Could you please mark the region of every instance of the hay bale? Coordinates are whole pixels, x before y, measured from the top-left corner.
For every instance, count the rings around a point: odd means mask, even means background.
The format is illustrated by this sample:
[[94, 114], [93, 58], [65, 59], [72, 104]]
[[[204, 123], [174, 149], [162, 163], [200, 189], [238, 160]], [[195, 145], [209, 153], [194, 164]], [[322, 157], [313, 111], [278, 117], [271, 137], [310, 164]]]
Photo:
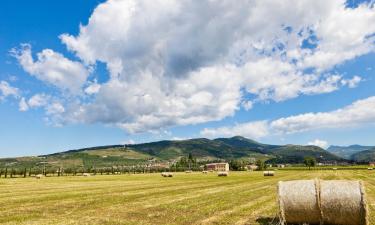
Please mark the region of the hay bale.
[[319, 224], [321, 216], [318, 204], [318, 198], [316, 190], [315, 181], [313, 180], [298, 180], [296, 181], [280, 181], [278, 185], [278, 197], [280, 213], [281, 221], [285, 223], [304, 223]]
[[373, 168], [368, 168], [368, 170], [373, 170]]
[[278, 198], [280, 213], [280, 219], [282, 224], [291, 223], [324, 224], [347, 225], [368, 225], [368, 215], [363, 184], [359, 181], [330, 181], [308, 180], [300, 180], [296, 181], [280, 181], [278, 185]]
[[202, 171], [203, 174], [208, 174], [208, 171]]
[[358, 181], [320, 181], [320, 191], [321, 209], [323, 216], [323, 224], [334, 224], [357, 225], [364, 225], [368, 224], [367, 220], [367, 208], [365, 198], [364, 188], [362, 182]]
[[84, 173], [82, 174], [84, 177], [88, 177], [92, 175], [89, 173]]
[[185, 173], [192, 173], [192, 170], [186, 170]]
[[160, 174], [164, 177], [173, 177], [173, 173], [167, 172], [163, 172]]
[[265, 176], [274, 176], [275, 174], [275, 172], [273, 171], [264, 171], [263, 174]]
[[218, 176], [225, 176], [225, 177], [229, 175], [230, 174], [226, 171], [220, 171], [219, 173], [218, 171]]
[[332, 168], [333, 170], [337, 170], [337, 168]]
[[37, 179], [40, 179], [44, 177], [44, 175], [42, 174], [38, 174], [34, 177]]

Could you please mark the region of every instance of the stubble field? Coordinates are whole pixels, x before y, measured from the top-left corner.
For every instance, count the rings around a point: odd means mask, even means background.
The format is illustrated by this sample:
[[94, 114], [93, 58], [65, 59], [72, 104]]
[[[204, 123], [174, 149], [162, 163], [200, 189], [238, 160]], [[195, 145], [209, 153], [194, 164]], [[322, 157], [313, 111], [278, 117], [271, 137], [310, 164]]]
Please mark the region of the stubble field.
[[356, 179], [363, 180], [366, 186], [367, 197], [370, 213], [370, 224], [375, 224], [374, 208], [372, 204], [375, 199], [375, 171], [359, 170], [339, 170], [337, 171], [277, 171], [275, 177], [263, 177], [262, 172], [230, 172], [229, 177], [217, 177], [216, 173], [203, 174], [199, 173], [175, 173], [173, 178], [164, 178], [157, 174], [115, 175], [102, 175], [87, 177], [78, 176], [74, 177], [49, 177], [38, 180], [34, 178], [24, 178], [0, 179], [0, 224], [130, 224], [227, 224], [262, 224], [277, 223], [276, 185], [279, 180], [308, 179], [320, 178], [325, 179]]

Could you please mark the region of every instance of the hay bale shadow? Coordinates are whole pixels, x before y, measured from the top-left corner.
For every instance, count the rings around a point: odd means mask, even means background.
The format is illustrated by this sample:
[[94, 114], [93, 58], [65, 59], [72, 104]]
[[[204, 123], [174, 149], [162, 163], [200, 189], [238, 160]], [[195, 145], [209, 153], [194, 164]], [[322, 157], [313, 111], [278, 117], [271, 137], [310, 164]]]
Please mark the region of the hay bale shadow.
[[255, 221], [261, 225], [279, 225], [281, 224], [279, 218], [275, 217], [260, 217], [256, 219], [257, 220]]

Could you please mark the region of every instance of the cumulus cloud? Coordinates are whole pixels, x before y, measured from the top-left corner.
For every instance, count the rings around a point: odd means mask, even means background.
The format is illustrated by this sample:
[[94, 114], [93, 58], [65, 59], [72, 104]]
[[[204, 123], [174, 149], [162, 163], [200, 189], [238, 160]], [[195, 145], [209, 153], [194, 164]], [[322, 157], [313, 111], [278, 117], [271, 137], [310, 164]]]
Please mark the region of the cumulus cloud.
[[4, 81], [0, 81], [0, 100], [4, 100], [6, 98], [11, 96], [17, 98], [19, 97], [19, 89], [11, 86], [8, 82]]
[[307, 113], [281, 118], [271, 121], [256, 121], [229, 126], [216, 128], [206, 128], [201, 131], [201, 135], [206, 136], [231, 136], [240, 135], [251, 138], [259, 138], [271, 135], [282, 135], [294, 133], [305, 132], [313, 130], [338, 128], [353, 127], [362, 125], [375, 124], [375, 96], [373, 96], [368, 98], [356, 101], [345, 107], [329, 112]]
[[362, 80], [362, 78], [358, 76], [355, 76], [351, 79], [345, 79], [341, 80], [342, 85], [346, 85], [350, 88], [354, 88], [358, 86], [358, 85]]
[[88, 70], [79, 62], [72, 61], [66, 58], [61, 54], [54, 51], [50, 49], [45, 49], [37, 54], [37, 59], [38, 60], [34, 61], [31, 50], [31, 46], [27, 44], [23, 44], [20, 49], [12, 49], [11, 54], [16, 57], [23, 69], [30, 74], [34, 76], [38, 79], [47, 83], [55, 86], [63, 90], [67, 90], [73, 93], [78, 93], [80, 89], [85, 82], [89, 74]]
[[24, 97], [23, 96], [19, 102], [19, 111], [24, 112], [24, 111], [28, 111], [29, 109], [29, 107]]
[[[39, 79], [62, 89], [76, 93], [81, 91], [90, 97], [71, 101], [66, 105], [61, 105], [65, 110], [55, 110], [61, 113], [60, 119], [64, 122], [78, 122], [114, 124], [132, 133], [156, 130], [170, 126], [194, 124], [219, 120], [233, 115], [242, 107], [249, 111], [254, 103], [266, 101], [282, 101], [304, 95], [312, 95], [332, 92], [344, 85], [355, 87], [361, 79], [359, 76], [350, 80], [330, 70], [334, 67], [354, 58], [374, 51], [375, 31], [375, 11], [373, 3], [364, 3], [354, 8], [346, 7], [346, 0], [333, 0], [301, 1], [297, 0], [279, 1], [264, 0], [244, 1], [239, 4], [233, 1], [115, 0], [110, 0], [99, 5], [91, 15], [88, 24], [80, 26], [79, 35], [64, 34], [60, 36], [61, 40], [83, 63], [73, 61], [50, 49], [46, 49], [37, 54], [37, 61], [32, 58], [30, 46], [26, 45], [20, 50], [12, 51], [24, 69]], [[97, 62], [104, 63], [109, 72], [109, 79], [102, 83], [87, 81], [89, 72], [86, 67], [94, 67]], [[229, 128], [220, 132], [230, 133]], [[245, 100], [243, 96], [252, 96]]]
[[98, 81], [96, 81], [89, 83], [89, 84], [84, 90], [85, 93], [89, 95], [92, 95], [98, 93], [101, 87], [101, 85], [96, 82]]
[[287, 117], [278, 119], [270, 123], [270, 127], [277, 132], [282, 133], [291, 133], [307, 131], [316, 129], [327, 128], [335, 128], [356, 126], [358, 125], [375, 123], [375, 96], [360, 100], [359, 100], [343, 108], [330, 112], [308, 113]]
[[311, 141], [306, 144], [308, 145], [312, 145], [320, 147], [324, 149], [326, 149], [328, 146], [328, 142], [323, 140], [316, 139], [313, 141]]
[[252, 109], [253, 105], [253, 102], [251, 101], [243, 101], [241, 104], [242, 107], [247, 111], [251, 109]]
[[255, 138], [255, 139], [263, 137], [268, 135], [269, 134], [268, 125], [266, 121], [257, 121], [255, 122], [254, 122], [238, 124], [234, 126], [229, 126], [217, 128], [210, 129], [208, 128], [203, 129], [200, 133], [202, 136], [207, 137], [230, 137], [239, 135], [242, 136], [250, 138]]
[[35, 94], [29, 99], [27, 103], [29, 107], [34, 108], [45, 106], [47, 105], [51, 97], [45, 94]]
[[157, 130], [165, 126], [193, 124], [214, 120], [219, 120], [227, 116], [233, 115], [238, 106], [238, 100], [240, 97], [239, 80], [234, 77], [230, 78], [230, 74], [231, 68], [222, 67], [224, 68], [203, 68], [199, 71], [192, 73], [190, 77], [173, 81], [166, 79], [162, 79], [155, 77], [150, 73], [141, 74], [138, 80], [133, 83], [129, 84], [116, 79], [102, 85], [99, 91], [95, 102], [83, 105], [75, 115], [74, 119], [82, 120], [88, 122], [93, 122], [98, 121], [115, 124], [131, 133], [140, 132], [147, 130]]
[[57, 102], [52, 102], [52, 103], [47, 105], [46, 107], [46, 111], [47, 115], [58, 115], [65, 112], [65, 108], [64, 107], [61, 103]]

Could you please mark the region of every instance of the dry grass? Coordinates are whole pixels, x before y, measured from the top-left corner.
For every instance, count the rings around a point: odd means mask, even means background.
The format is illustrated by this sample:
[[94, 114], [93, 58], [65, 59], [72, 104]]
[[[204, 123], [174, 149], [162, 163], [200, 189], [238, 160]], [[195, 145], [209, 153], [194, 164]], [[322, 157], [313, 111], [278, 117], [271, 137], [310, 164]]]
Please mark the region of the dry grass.
[[6, 224], [138, 224], [267, 224], [277, 215], [276, 192], [276, 185], [279, 180], [304, 179], [320, 178], [325, 179], [342, 179], [363, 180], [366, 187], [370, 213], [370, 224], [375, 224], [375, 219], [372, 215], [375, 209], [372, 203], [375, 199], [375, 175], [373, 171], [279, 171], [276, 177], [263, 177], [263, 172], [232, 172], [226, 179], [222, 179], [214, 173], [205, 174], [197, 173], [188, 174], [176, 172], [174, 178], [166, 179], [159, 174], [124, 175], [80, 177], [62, 177], [47, 178], [38, 180], [30, 178], [0, 179], [0, 224]]

